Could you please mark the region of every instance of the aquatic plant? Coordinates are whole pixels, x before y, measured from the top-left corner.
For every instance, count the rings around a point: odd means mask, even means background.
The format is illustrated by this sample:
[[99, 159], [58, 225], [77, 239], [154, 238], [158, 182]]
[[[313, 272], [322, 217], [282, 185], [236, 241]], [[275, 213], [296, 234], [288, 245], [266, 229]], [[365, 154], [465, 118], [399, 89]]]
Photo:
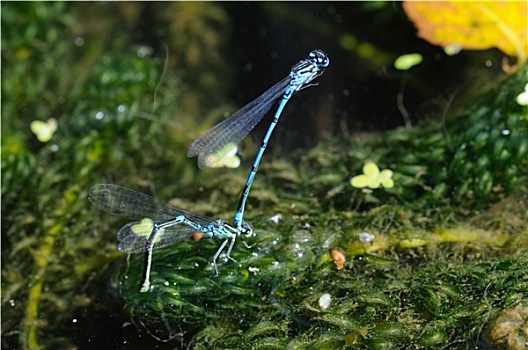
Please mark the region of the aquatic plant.
[[380, 170], [377, 165], [373, 162], [367, 161], [363, 167], [363, 174], [354, 176], [350, 182], [352, 186], [358, 188], [362, 188], [367, 187], [371, 189], [376, 189], [380, 187], [389, 188], [394, 187], [394, 182], [392, 178], [393, 174], [392, 170], [388, 169]]

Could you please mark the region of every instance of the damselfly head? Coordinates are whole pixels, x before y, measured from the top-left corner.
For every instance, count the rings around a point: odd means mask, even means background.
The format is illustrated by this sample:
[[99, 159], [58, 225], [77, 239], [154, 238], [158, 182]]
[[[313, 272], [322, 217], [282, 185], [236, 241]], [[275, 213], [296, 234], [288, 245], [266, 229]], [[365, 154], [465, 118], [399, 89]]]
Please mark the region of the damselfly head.
[[308, 57], [310, 60], [314, 60], [317, 65], [321, 68], [325, 68], [329, 66], [329, 58], [326, 53], [318, 49], [314, 49], [316, 50], [312, 50], [309, 54]]

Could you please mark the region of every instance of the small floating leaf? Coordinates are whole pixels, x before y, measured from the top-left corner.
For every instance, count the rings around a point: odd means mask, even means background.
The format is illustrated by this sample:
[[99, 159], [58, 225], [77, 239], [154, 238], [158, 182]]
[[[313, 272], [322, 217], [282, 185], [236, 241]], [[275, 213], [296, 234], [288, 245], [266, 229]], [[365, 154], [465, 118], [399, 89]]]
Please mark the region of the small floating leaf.
[[30, 127], [31, 130], [36, 136], [39, 141], [44, 143], [50, 141], [53, 135], [57, 128], [58, 124], [56, 119], [51, 118], [46, 122], [36, 120], [31, 122]]
[[153, 220], [149, 218], [145, 218], [136, 224], [131, 226], [130, 230], [135, 234], [139, 236], [149, 236], [151, 233], [154, 226]]
[[524, 90], [525, 91], [521, 93], [516, 97], [516, 101], [519, 105], [524, 106], [528, 106], [528, 84], [526, 84]]
[[364, 174], [355, 176], [350, 181], [352, 186], [357, 188], [361, 188], [368, 187], [372, 189], [380, 188], [380, 185], [386, 188], [390, 188], [394, 186], [394, 181], [392, 180], [393, 172], [389, 169], [385, 169], [380, 172], [379, 167], [373, 162], [367, 161], [363, 167]]
[[410, 54], [406, 54], [401, 56], [396, 59], [394, 63], [394, 67], [399, 70], [407, 70], [421, 63], [423, 59], [422, 55], [418, 53], [414, 53]]
[[223, 148], [218, 151], [216, 155], [209, 155], [207, 158], [207, 162], [211, 168], [221, 168], [219, 167], [235, 168], [239, 167], [240, 163], [240, 158], [236, 155], [238, 151], [237, 145], [233, 143], [227, 143]]

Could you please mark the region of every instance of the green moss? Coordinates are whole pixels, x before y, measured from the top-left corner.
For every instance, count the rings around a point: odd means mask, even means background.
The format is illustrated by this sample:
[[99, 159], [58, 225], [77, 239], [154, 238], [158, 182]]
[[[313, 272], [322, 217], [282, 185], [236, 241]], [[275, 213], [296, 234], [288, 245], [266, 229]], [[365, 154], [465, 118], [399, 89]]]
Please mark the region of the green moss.
[[[120, 256], [115, 251], [115, 234], [107, 229], [87, 205], [86, 190], [94, 183], [112, 181], [135, 187], [154, 182], [171, 183], [177, 177], [179, 186], [194, 180], [194, 167], [185, 157], [185, 147], [192, 136], [180, 132], [185, 126], [175, 122], [173, 108], [184, 100], [180, 76], [167, 74], [162, 80], [164, 58], [138, 57], [135, 46], [116, 40], [110, 48], [103, 40], [95, 40], [72, 14], [74, 5], [65, 3], [38, 3], [11, 3], [2, 5], [2, 47], [2, 135], [2, 248], [3, 316], [10, 320], [3, 331], [12, 347], [35, 348], [71, 343], [64, 330], [56, 337], [57, 326], [72, 322], [71, 310], [83, 306], [83, 301], [89, 300], [84, 289], [90, 280], [104, 278], [101, 272]], [[57, 121], [58, 127], [49, 142], [39, 142], [29, 128], [33, 120], [47, 121], [51, 117]], [[106, 9], [99, 7], [99, 20], [104, 21]], [[104, 28], [115, 35], [117, 28], [90, 26], [97, 29]], [[74, 43], [81, 35], [86, 45], [78, 46]], [[196, 123], [191, 114], [185, 123]], [[189, 112], [179, 108], [179, 113], [184, 114]], [[192, 96], [193, 92], [185, 92], [186, 97]]]
[[[122, 293], [133, 311], [134, 319], [154, 325], [161, 314], [167, 324], [176, 324], [192, 334], [194, 327], [211, 329], [212, 324], [226, 332], [214, 345], [220, 347], [248, 348], [269, 346], [271, 339], [274, 344], [294, 344], [302, 348], [323, 344], [341, 347], [352, 337], [356, 340], [347, 346], [353, 348], [387, 346], [404, 348], [415, 341], [424, 346], [437, 346], [448, 348], [453, 342], [462, 344], [475, 341], [485, 320], [502, 308], [526, 296], [527, 285], [523, 278], [528, 270], [526, 256], [481, 260], [470, 262], [455, 258], [450, 260], [440, 257], [426, 256], [404, 259], [394, 256], [394, 264], [371, 265], [369, 255], [348, 263], [344, 270], [336, 271], [331, 261], [318, 266], [314, 261], [309, 269], [298, 262], [296, 252], [285, 242], [274, 248], [280, 256], [267, 251], [261, 258], [245, 258], [240, 256], [245, 252], [238, 250], [236, 255], [243, 267], [222, 266], [220, 278], [211, 278], [211, 268], [205, 268], [207, 259], [192, 259], [193, 253], [177, 251], [172, 254], [157, 254], [155, 260], [154, 291], [144, 294], [137, 293], [138, 279], [129, 277], [141, 275], [140, 270], [130, 270]], [[329, 308], [324, 311], [317, 306], [317, 299], [324, 293], [329, 293], [332, 298]], [[197, 348], [209, 345], [210, 338], [201, 339], [200, 333], [191, 341]], [[317, 261], [327, 253], [311, 251]], [[280, 262], [270, 261], [269, 255], [280, 257]], [[194, 269], [181, 267], [190, 263], [197, 263]], [[245, 346], [247, 337], [252, 337], [251, 345]], [[250, 267], [255, 273], [243, 272]], [[174, 262], [174, 254], [182, 259]], [[291, 334], [299, 334], [292, 339]]]
[[[472, 139], [462, 132], [469, 122], [477, 122], [470, 112], [462, 112], [450, 122], [448, 148], [445, 137], [431, 134], [435, 127], [443, 135], [445, 126], [433, 123], [411, 130], [401, 130], [383, 135], [384, 149], [376, 135], [347, 152], [342, 140], [321, 144], [302, 156], [301, 171], [288, 170], [288, 159], [265, 164], [256, 186], [268, 175], [273, 179], [271, 191], [281, 191], [286, 180], [289, 184], [279, 197], [293, 200], [315, 188], [314, 206], [280, 205], [252, 195], [250, 215], [257, 235], [251, 242], [256, 246], [248, 250], [238, 245], [233, 254], [240, 264], [227, 261], [221, 267], [219, 277], [212, 277], [211, 258], [218, 246], [205, 241], [180, 245], [154, 254], [153, 291], [146, 295], [137, 292], [142, 265], [142, 259], [137, 259], [123, 278], [122, 294], [133, 312], [133, 318], [149, 324], [162, 324], [159, 315], [163, 314], [163, 321], [179, 325], [195, 348], [213, 345], [222, 348], [270, 348], [284, 346], [303, 348], [407, 348], [412, 345], [427, 348], [450, 348], [454, 344], [474, 344], [488, 340], [482, 330], [490, 316], [526, 297], [527, 256], [522, 244], [512, 243], [526, 240], [526, 198], [528, 194], [520, 179], [526, 180], [526, 159], [520, 155], [511, 163], [488, 147], [488, 138], [496, 137], [504, 141], [500, 147], [516, 155], [519, 138], [524, 137], [524, 124], [515, 124], [508, 139], [496, 134], [472, 142], [475, 146], [460, 163], [457, 145]], [[349, 186], [345, 172], [341, 177], [345, 187], [336, 181], [340, 171], [359, 168], [362, 163], [341, 167], [363, 157], [390, 166], [395, 172], [395, 188], [363, 192]], [[482, 182], [492, 175], [492, 182], [504, 180], [498, 169], [508, 164], [514, 166], [520, 180], [514, 186], [482, 187]], [[502, 119], [480, 117], [478, 130], [502, 129], [509, 114], [505, 111]], [[344, 269], [337, 270], [327, 250], [333, 246], [340, 247], [346, 258]], [[331, 176], [318, 176], [316, 181], [290, 181], [294, 178], [315, 176], [322, 166], [336, 169]], [[222, 331], [222, 336], [212, 344], [210, 338], [202, 338], [202, 329]], [[321, 309], [317, 301], [325, 292], [331, 295], [329, 309]], [[371, 243], [358, 242], [361, 231], [373, 233], [376, 237]], [[513, 76], [501, 88], [511, 89], [517, 76]], [[398, 153], [404, 144], [417, 150]], [[278, 225], [268, 220], [273, 215], [279, 215]], [[253, 335], [250, 345], [244, 341], [247, 334]], [[509, 118], [516, 121], [520, 115], [515, 111]], [[497, 204], [490, 206], [492, 202], [502, 198]], [[167, 313], [168, 304], [174, 309]]]

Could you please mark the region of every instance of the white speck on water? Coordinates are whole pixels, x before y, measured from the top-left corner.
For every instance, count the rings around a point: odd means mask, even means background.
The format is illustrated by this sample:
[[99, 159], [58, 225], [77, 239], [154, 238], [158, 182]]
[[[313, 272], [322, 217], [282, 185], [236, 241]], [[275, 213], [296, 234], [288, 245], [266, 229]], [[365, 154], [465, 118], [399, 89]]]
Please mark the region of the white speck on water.
[[280, 219], [282, 219], [282, 215], [281, 214], [277, 214], [277, 215], [272, 216], [269, 220], [276, 224], [278, 224]]
[[330, 294], [326, 293], [324, 294], [322, 294], [319, 299], [318, 302], [319, 307], [323, 310], [325, 310], [330, 306], [332, 299]]
[[83, 46], [85, 41], [84, 42], [84, 38], [80, 37], [76, 37], [74, 40], [74, 44], [79, 47], [82, 47]]
[[375, 238], [375, 235], [372, 234], [368, 232], [363, 232], [359, 234], [359, 240], [364, 243], [372, 242]]

